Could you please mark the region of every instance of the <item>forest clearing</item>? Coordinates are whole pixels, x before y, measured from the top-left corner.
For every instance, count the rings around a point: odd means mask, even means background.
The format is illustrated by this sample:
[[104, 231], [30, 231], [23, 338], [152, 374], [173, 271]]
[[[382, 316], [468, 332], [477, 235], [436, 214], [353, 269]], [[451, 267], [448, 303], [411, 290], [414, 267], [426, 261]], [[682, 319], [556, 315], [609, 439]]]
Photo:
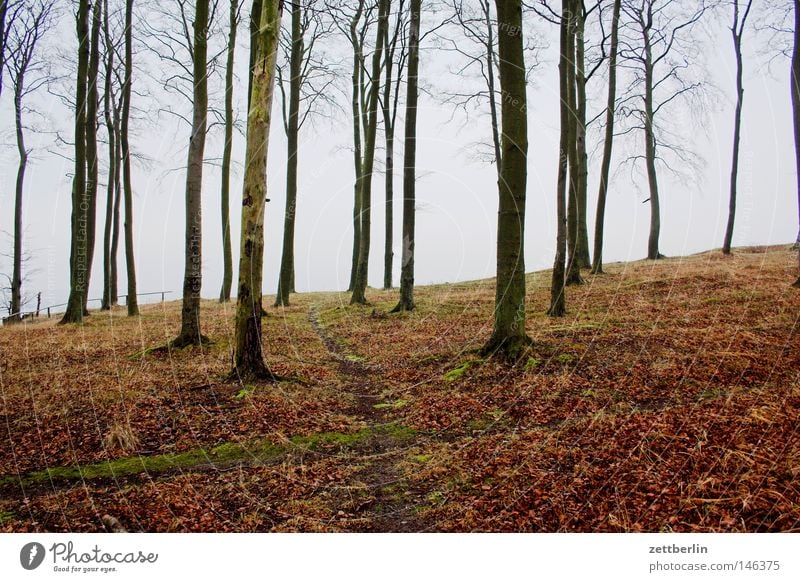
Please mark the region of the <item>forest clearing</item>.
[[566, 318], [547, 317], [551, 272], [527, 274], [527, 333], [534, 342], [516, 366], [479, 355], [493, 322], [495, 280], [416, 287], [416, 310], [390, 315], [397, 293], [370, 289], [370, 306], [351, 306], [346, 293], [300, 293], [289, 307], [269, 308], [263, 320], [263, 357], [280, 382], [240, 382], [230, 377], [235, 310], [228, 304], [204, 300], [201, 307], [210, 345], [151, 351], [169, 342], [181, 319], [181, 302], [141, 306], [140, 317], [125, 318], [124, 307], [93, 313], [78, 329], [45, 319], [0, 329], [3, 446], [0, 451], [0, 530], [7, 532], [105, 531], [111, 518], [128, 531], [368, 531], [681, 532], [800, 531], [800, 353], [797, 330], [800, 296], [789, 284], [798, 268], [796, 250], [784, 246], [738, 248], [728, 257], [715, 250], [684, 258], [609, 264], [604, 275], [586, 275], [586, 284], [573, 289]]

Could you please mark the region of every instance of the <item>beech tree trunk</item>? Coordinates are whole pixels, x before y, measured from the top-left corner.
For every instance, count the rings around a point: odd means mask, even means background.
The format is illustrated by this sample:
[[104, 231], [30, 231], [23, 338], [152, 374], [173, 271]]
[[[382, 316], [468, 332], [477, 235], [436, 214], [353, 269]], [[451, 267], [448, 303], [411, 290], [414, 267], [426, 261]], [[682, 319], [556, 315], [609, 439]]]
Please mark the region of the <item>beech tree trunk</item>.
[[234, 358], [234, 374], [241, 379], [274, 379], [263, 358], [261, 316], [263, 271], [264, 223], [265, 204], [267, 193], [267, 155], [280, 28], [281, 0], [264, 0], [261, 9], [261, 17], [257, 43], [257, 53], [254, 63], [253, 78], [248, 119], [243, 195], [240, 255], [237, 301]]
[[422, 0], [411, 0], [410, 9], [410, 19], [407, 90], [405, 124], [405, 144], [403, 168], [403, 240], [400, 288], [400, 300], [393, 312], [409, 311], [415, 309], [414, 294], [415, 212], [416, 186], [416, 148], [418, 93], [420, 25], [421, 18]]
[[525, 290], [524, 235], [527, 174], [527, 133], [526, 86], [522, 31], [522, 0], [496, 0], [499, 37], [499, 69], [502, 99], [501, 112], [502, 132], [501, 136], [502, 162], [499, 184], [499, 200], [497, 242], [497, 271], [494, 328], [491, 337], [483, 349], [484, 354], [496, 354], [511, 360], [517, 360], [530, 340], [525, 331]]
[[552, 317], [563, 317], [566, 312], [566, 296], [567, 224], [566, 207], [568, 164], [570, 142], [571, 112], [570, 102], [569, 61], [570, 57], [569, 46], [569, 16], [571, 12], [571, 0], [562, 0], [562, 13], [560, 25], [559, 46], [560, 135], [556, 193], [557, 223], [556, 249], [551, 286], [551, 299], [548, 314]]
[[192, 126], [187, 159], [186, 192], [185, 261], [181, 332], [171, 343], [172, 347], [180, 348], [191, 345], [200, 345], [209, 341], [201, 334], [200, 315], [200, 295], [202, 283], [202, 225], [201, 202], [204, 154], [206, 136], [208, 103], [207, 80], [207, 42], [209, 10], [209, 0], [196, 0], [193, 36], [193, 109]]
[[577, 202], [577, 218], [578, 222], [576, 258], [579, 269], [591, 267], [588, 239], [587, 216], [588, 164], [586, 137], [586, 122], [587, 110], [585, 60], [585, 17], [583, 8], [580, 4], [576, 9], [576, 33], [575, 37], [576, 47], [576, 75], [577, 111], [576, 124], [577, 172], [578, 191]]
[[[794, 41], [791, 68], [791, 97], [793, 113], [793, 124], [795, 143], [797, 188], [799, 223], [800, 221], [800, 0], [794, 0], [794, 18], [795, 22], [794, 31]], [[798, 253], [798, 265], [800, 268], [800, 230], [797, 237]], [[800, 275], [793, 285], [800, 288]]]
[[368, 279], [368, 268], [370, 245], [371, 223], [371, 193], [377, 130], [377, 119], [380, 83], [381, 62], [385, 38], [388, 33], [388, 22], [389, 0], [380, 0], [376, 42], [372, 58], [372, 71], [369, 89], [368, 104], [368, 120], [365, 137], [362, 171], [360, 178], [359, 194], [361, 205], [361, 221], [358, 262], [351, 300], [351, 304], [366, 304], [366, 290]]
[[645, 144], [645, 156], [650, 196], [651, 219], [648, 243], [648, 253], [647, 258], [653, 260], [663, 258], [659, 250], [660, 226], [660, 203], [656, 165], [656, 141], [654, 129], [654, 106], [653, 95], [654, 89], [652, 48], [650, 38], [650, 28], [644, 28], [643, 35], [645, 54], [645, 60], [644, 64], [645, 72], [645, 117], [644, 122]]
[[230, 175], [233, 135], [233, 75], [238, 19], [239, 0], [231, 0], [229, 14], [229, 30], [227, 52], [225, 85], [226, 89], [225, 100], [225, 139], [221, 171], [222, 175], [221, 192], [221, 216], [223, 259], [223, 279], [220, 294], [220, 302], [229, 302], [231, 298], [231, 290], [233, 277], [230, 208]]
[[[396, 48], [397, 36], [393, 36], [393, 42], [389, 42], [388, 29], [384, 44], [385, 60], [385, 78], [383, 90], [383, 97], [381, 105], [384, 124], [385, 148], [385, 221], [384, 244], [384, 272], [383, 289], [392, 289], [394, 211], [394, 138], [395, 126], [392, 113], [393, 77], [394, 57]], [[398, 14], [398, 22], [402, 16]]]
[[[117, 169], [117, 134], [115, 130], [113, 117], [114, 105], [112, 97], [112, 80], [114, 72], [114, 48], [109, 26], [108, 0], [103, 0], [103, 33], [106, 52], [103, 103], [104, 120], [108, 137], [108, 165], [109, 163], [106, 196], [106, 208], [104, 225], [103, 248], [103, 292], [101, 310], [111, 310], [112, 256], [111, 252], [114, 216], [115, 189]], [[112, 260], [116, 261], [116, 254]]]
[[127, 295], [126, 300], [128, 316], [139, 316], [134, 250], [133, 221], [133, 197], [131, 167], [131, 156], [129, 140], [129, 123], [131, 100], [132, 72], [132, 24], [133, 0], [126, 0], [125, 27], [125, 65], [121, 127], [121, 138], [123, 173], [124, 203], [125, 213], [124, 228], [127, 282]]
[[[88, 71], [86, 143], [87, 167], [87, 179], [86, 188], [89, 207], [87, 211], [87, 254], [86, 273], [87, 287], [90, 280], [95, 247], [96, 231], [96, 214], [99, 166], [98, 159], [97, 128], [98, 104], [99, 100], [98, 83], [100, 56], [100, 33], [102, 22], [101, 2], [95, 0], [91, 17], [92, 23], [91, 30], [90, 57]], [[84, 313], [88, 315], [88, 292], [84, 297]]]
[[302, 6], [296, 2], [292, 7], [291, 21], [292, 33], [292, 43], [290, 61], [290, 76], [289, 109], [287, 124], [287, 144], [288, 148], [286, 190], [286, 205], [284, 215], [284, 227], [281, 264], [275, 306], [288, 306], [290, 293], [294, 291], [294, 245], [295, 221], [298, 185], [299, 118], [304, 50], [304, 43], [302, 27]]
[[574, 1], [570, 5], [570, 10], [567, 16], [568, 27], [567, 44], [567, 69], [568, 73], [567, 102], [569, 106], [569, 137], [567, 143], [567, 153], [569, 169], [568, 175], [567, 234], [568, 248], [566, 278], [566, 285], [578, 285], [583, 284], [578, 257], [580, 202], [580, 166], [578, 142], [580, 129], [578, 121], [577, 90], [577, 68], [575, 60], [576, 50], [576, 34], [578, 18], [577, 13], [580, 9], [578, 3]]
[[605, 213], [612, 152], [616, 102], [616, 83], [619, 23], [621, 7], [621, 0], [614, 0], [610, 45], [608, 91], [603, 156], [601, 166], [600, 178], [595, 225], [594, 250], [594, 259], [592, 267], [592, 273], [597, 274], [603, 273], [603, 250]]
[[347, 291], [353, 291], [355, 287], [361, 237], [362, 210], [360, 189], [363, 164], [362, 142], [361, 138], [362, 128], [362, 108], [361, 97], [363, 93], [362, 64], [362, 50], [361, 41], [358, 30], [358, 25], [363, 14], [364, 0], [359, 0], [358, 8], [352, 18], [349, 31], [353, 54], [351, 82], [352, 97], [351, 106], [353, 120], [354, 168], [355, 172], [353, 218], [353, 246], [351, 262], [350, 278]]
[[16, 139], [19, 158], [15, 191], [13, 269], [11, 285], [11, 318], [17, 320], [21, 318], [22, 300], [22, 240], [23, 234], [22, 213], [24, 181], [28, 158], [28, 154], [25, 146], [24, 135], [24, 126], [22, 118], [23, 107], [22, 100], [25, 89], [25, 70], [17, 71], [17, 78], [13, 79], [14, 91], [14, 104]]
[[89, 0], [79, 0], [76, 18], [76, 28], [78, 43], [77, 75], [75, 99], [74, 170], [72, 194], [70, 270], [70, 292], [66, 309], [60, 324], [82, 323], [88, 290], [88, 252], [87, 236], [89, 203], [86, 185], [86, 136], [87, 114], [87, 88], [89, 57]]

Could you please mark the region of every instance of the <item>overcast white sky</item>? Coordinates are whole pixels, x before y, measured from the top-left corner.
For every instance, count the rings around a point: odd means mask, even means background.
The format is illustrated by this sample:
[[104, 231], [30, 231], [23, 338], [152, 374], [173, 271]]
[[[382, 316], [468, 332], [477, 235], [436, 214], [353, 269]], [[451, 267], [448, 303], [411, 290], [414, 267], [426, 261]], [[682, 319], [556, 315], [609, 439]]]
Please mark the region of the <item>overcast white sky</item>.
[[[417, 251], [417, 284], [449, 282], [494, 276], [497, 196], [495, 168], [473, 160], [469, 145], [490, 135], [486, 117], [451, 121], [451, 108], [423, 94], [419, 119]], [[789, 243], [796, 238], [798, 219], [787, 61], [777, 60], [769, 71], [753, 40], [746, 50], [745, 101], [738, 213], [734, 245]], [[352, 238], [353, 168], [348, 114], [341, 114], [338, 119], [307, 128], [301, 136], [300, 175], [296, 243], [297, 291], [346, 289], [349, 277]], [[701, 172], [684, 184], [661, 172], [662, 218], [661, 252], [672, 257], [721, 246], [727, 213], [733, 105], [734, 66], [729, 31], [719, 27], [706, 49], [711, 80], [719, 89], [705, 119], [705, 128], [695, 127], [682, 138], [706, 160]], [[182, 286], [183, 260], [185, 152], [189, 129], [162, 115], [151, 127], [141, 126], [133, 147], [156, 160], [150, 167], [137, 166], [134, 176], [137, 277], [140, 292], [170, 290], [177, 299]], [[67, 301], [71, 162], [51, 153], [53, 135], [28, 133], [28, 144], [33, 154], [26, 181], [24, 210], [25, 248], [33, 257], [27, 266], [26, 296], [41, 291], [45, 305]], [[554, 250], [556, 159], [558, 144], [557, 45], [552, 26], [540, 24], [550, 46], [544, 50], [529, 93], [529, 164], [526, 266], [528, 271], [552, 267]], [[639, 260], [646, 255], [649, 210], [645, 176], [620, 170], [615, 176], [608, 199], [605, 261]], [[269, 159], [270, 202], [266, 217], [265, 292], [275, 292], [280, 257], [284, 200], [285, 140], [281, 126], [276, 123], [271, 136]], [[204, 176], [203, 217], [203, 297], [217, 297], [222, 273], [218, 167], [209, 163]], [[6, 87], [0, 109], [0, 230], [11, 232], [16, 155], [11, 127], [10, 91]], [[383, 274], [383, 174], [375, 175], [370, 284], [380, 286]], [[45, 119], [36, 123], [70, 133], [72, 112], [45, 92], [33, 102]], [[426, 51], [421, 67], [422, 80], [435, 95], [448, 67], [448, 56]], [[100, 298], [104, 194], [102, 190], [98, 204], [98, 237], [90, 296]], [[246, 34], [239, 35], [237, 102], [243, 108], [247, 62]], [[238, 248], [241, 171], [233, 176], [232, 207], [235, 265]], [[590, 160], [589, 236], [593, 232], [599, 153]], [[401, 172], [396, 179], [395, 266], [400, 273]], [[220, 158], [222, 143], [217, 133], [207, 142], [207, 158]], [[57, 36], [71, 39], [73, 19], [64, 15]], [[233, 160], [242, 163], [244, 138], [237, 134]], [[124, 254], [120, 246], [120, 292], [124, 292]], [[594, 90], [595, 109], [605, 100], [603, 87]], [[11, 238], [0, 239], [2, 253], [11, 253]], [[0, 272], [10, 272], [8, 259], [1, 258]]]

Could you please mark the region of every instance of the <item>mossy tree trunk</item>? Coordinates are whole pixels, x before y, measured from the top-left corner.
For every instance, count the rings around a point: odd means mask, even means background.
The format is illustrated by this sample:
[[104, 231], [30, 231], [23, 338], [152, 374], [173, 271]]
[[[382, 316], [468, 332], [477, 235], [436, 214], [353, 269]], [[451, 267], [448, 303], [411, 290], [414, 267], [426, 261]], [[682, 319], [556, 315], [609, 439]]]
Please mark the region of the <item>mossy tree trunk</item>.
[[274, 378], [264, 360], [262, 346], [261, 308], [263, 275], [264, 218], [267, 189], [267, 156], [272, 104], [280, 30], [281, 0], [264, 0], [261, 7], [261, 18], [257, 38], [257, 53], [254, 64], [247, 130], [242, 212], [242, 220], [234, 354], [234, 374], [241, 379], [269, 379]]
[[122, 113], [121, 117], [120, 138], [122, 153], [122, 175], [124, 194], [124, 231], [127, 283], [127, 295], [126, 300], [128, 316], [139, 316], [134, 249], [133, 210], [133, 198], [131, 156], [129, 137], [129, 124], [132, 87], [133, 53], [132, 38], [133, 0], [126, 0], [125, 21], [125, 58]]
[[527, 174], [527, 108], [525, 70], [522, 31], [522, 0], [496, 0], [498, 18], [499, 70], [502, 99], [501, 112], [501, 130], [502, 164], [499, 185], [499, 200], [497, 242], [497, 271], [494, 327], [492, 335], [482, 351], [487, 354], [496, 354], [511, 360], [519, 358], [529, 341], [525, 328], [525, 289], [524, 235]]
[[568, 151], [570, 144], [571, 113], [570, 100], [569, 62], [570, 58], [569, 47], [569, 21], [572, 0], [562, 0], [562, 11], [559, 36], [559, 81], [560, 103], [560, 134], [556, 193], [557, 223], [556, 249], [551, 286], [551, 299], [548, 314], [552, 317], [563, 317], [566, 312], [566, 296], [567, 224], [567, 212], [566, 207], [568, 164]]
[[233, 273], [230, 210], [230, 175], [233, 138], [233, 73], [237, 32], [239, 17], [239, 0], [230, 0], [229, 13], [229, 29], [226, 59], [225, 92], [225, 125], [223, 155], [221, 169], [221, 220], [223, 263], [223, 279], [220, 294], [220, 302], [229, 302], [231, 298], [231, 292]]
[[415, 228], [417, 114], [418, 96], [420, 26], [422, 5], [422, 0], [411, 0], [408, 48], [408, 71], [405, 124], [405, 145], [403, 167], [403, 239], [400, 290], [400, 300], [393, 312], [409, 311], [415, 309], [414, 294]]
[[619, 23], [621, 7], [621, 0], [614, 0], [609, 55], [609, 67], [608, 90], [603, 155], [601, 167], [596, 216], [592, 273], [597, 274], [603, 273], [603, 248], [605, 213], [613, 143], [616, 102], [616, 82]]
[[201, 204], [204, 152], [206, 137], [208, 102], [207, 79], [207, 44], [209, 9], [209, 0], [197, 0], [195, 7], [195, 15], [193, 33], [193, 108], [192, 125], [187, 158], [186, 191], [185, 260], [181, 330], [177, 338], [172, 341], [171, 345], [178, 348], [193, 345], [200, 345], [208, 340], [201, 334], [200, 315], [200, 295], [202, 284], [202, 223]]
[[294, 252], [295, 222], [298, 186], [299, 119], [300, 113], [301, 86], [303, 82], [303, 60], [305, 51], [302, 22], [303, 14], [300, 3], [294, 3], [291, 12], [291, 36], [290, 77], [288, 117], [286, 120], [287, 150], [286, 204], [284, 214], [284, 229], [281, 261], [275, 306], [288, 306], [290, 293], [294, 291]]
[[375, 46], [372, 57], [372, 67], [368, 99], [368, 118], [365, 137], [363, 163], [359, 189], [361, 213], [361, 222], [358, 260], [355, 279], [351, 299], [351, 304], [367, 304], [366, 291], [368, 279], [368, 270], [371, 228], [371, 192], [376, 144], [378, 104], [379, 99], [382, 57], [385, 38], [388, 33], [388, 24], [389, 0], [380, 0], [379, 4], [378, 21]]
[[89, 57], [89, 0], [79, 0], [76, 17], [76, 30], [78, 42], [78, 51], [75, 102], [74, 160], [74, 172], [72, 189], [71, 239], [70, 262], [70, 291], [66, 310], [60, 322], [62, 324], [82, 322], [88, 289], [87, 250], [88, 199], [86, 185], [86, 135], [87, 115], [86, 110]]

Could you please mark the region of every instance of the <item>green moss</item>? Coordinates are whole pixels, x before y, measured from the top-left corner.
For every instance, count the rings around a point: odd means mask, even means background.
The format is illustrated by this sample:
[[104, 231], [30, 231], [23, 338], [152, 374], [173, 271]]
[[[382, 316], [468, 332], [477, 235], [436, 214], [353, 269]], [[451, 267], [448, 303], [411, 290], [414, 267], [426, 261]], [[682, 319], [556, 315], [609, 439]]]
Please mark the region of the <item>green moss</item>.
[[473, 362], [469, 361], [464, 363], [456, 368], [444, 374], [444, 380], [448, 382], [453, 382], [458, 380], [462, 378], [472, 366]]
[[351, 354], [347, 354], [344, 358], [351, 362], [358, 363], [365, 362], [366, 360], [367, 359], [361, 356]]
[[412, 460], [418, 463], [423, 464], [429, 462], [432, 457], [430, 454], [420, 454], [416, 455], [412, 455]]
[[393, 402], [381, 403], [373, 405], [373, 408], [380, 410], [383, 409], [396, 409], [404, 407], [408, 404], [408, 401], [404, 399], [400, 399]]
[[238, 391], [234, 398], [239, 399], [243, 399], [254, 392], [256, 389], [256, 387], [252, 385], [246, 385]]
[[0, 526], [4, 525], [15, 517], [14, 513], [10, 511], [2, 510], [0, 510]]
[[561, 364], [566, 365], [572, 364], [575, 360], [575, 356], [569, 354], [563, 353], [556, 356], [556, 361]]
[[542, 362], [539, 358], [529, 357], [525, 365], [525, 371], [532, 371], [540, 367]]

